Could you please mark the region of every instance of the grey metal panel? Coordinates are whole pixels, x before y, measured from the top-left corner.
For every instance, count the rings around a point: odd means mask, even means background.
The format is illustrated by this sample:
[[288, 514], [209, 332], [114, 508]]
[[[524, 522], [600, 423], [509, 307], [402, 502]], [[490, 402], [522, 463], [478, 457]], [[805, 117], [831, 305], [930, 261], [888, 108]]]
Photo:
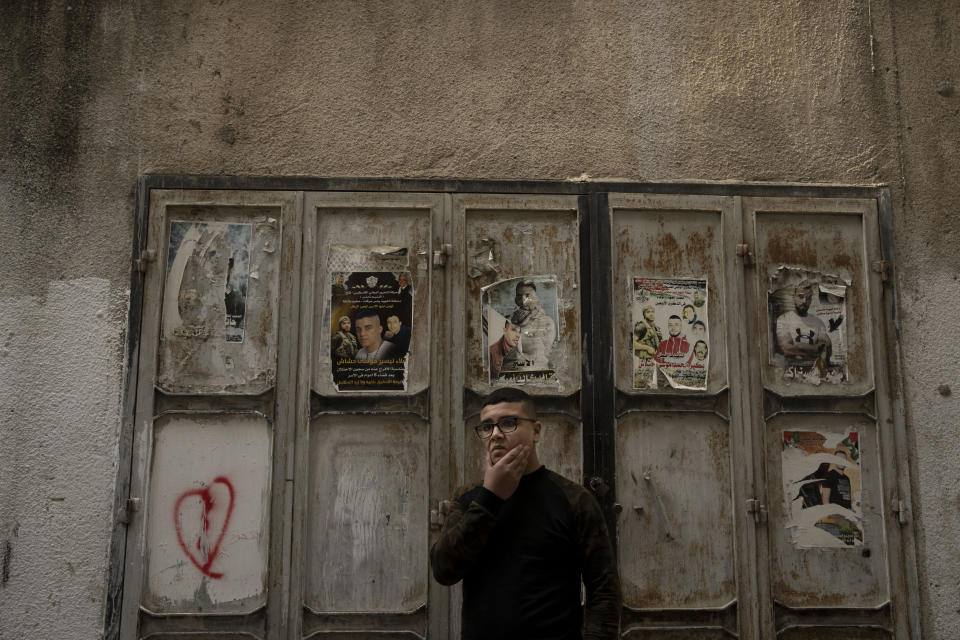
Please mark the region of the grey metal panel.
[[[407, 365], [407, 385], [405, 391], [377, 391], [378, 394], [416, 394], [428, 387], [434, 362], [430, 356], [433, 329], [431, 309], [431, 264], [434, 249], [433, 221], [440, 216], [441, 196], [413, 194], [306, 193], [306, 207], [317, 227], [312, 231], [317, 239], [313, 297], [315, 310], [313, 340], [315, 366], [312, 371], [312, 388], [322, 395], [354, 394], [363, 392], [338, 392], [331, 373], [332, 361], [330, 351], [331, 327], [331, 248], [335, 246], [369, 248], [377, 246], [391, 246], [406, 250], [406, 269], [410, 274], [413, 293], [413, 321]], [[377, 256], [367, 251], [372, 266], [377, 263]]]
[[307, 565], [304, 605], [316, 612], [407, 612], [427, 603], [428, 471], [428, 425], [411, 416], [329, 416], [314, 421], [311, 431], [310, 492], [307, 556], [302, 560]]
[[[877, 607], [888, 600], [887, 551], [878, 449], [880, 444], [875, 423], [865, 419], [842, 415], [781, 415], [767, 423], [767, 486], [770, 540], [772, 555], [771, 571], [773, 596], [777, 602], [793, 607]], [[805, 511], [796, 497], [800, 487], [794, 484], [787, 494], [784, 480], [782, 434], [784, 430], [832, 433], [855, 431], [859, 434], [860, 458], [852, 481], [852, 494], [861, 493], [859, 509], [862, 513], [863, 543], [844, 547], [822, 548], [803, 548], [792, 541], [791, 535], [797, 511]]]
[[[580, 388], [581, 366], [579, 268], [579, 216], [576, 197], [527, 196], [484, 194], [453, 195], [455, 251], [458, 257], [455, 275], [463, 290], [454, 292], [453, 307], [463, 319], [454, 318], [455, 326], [464, 332], [456, 352], [465, 354], [465, 387], [483, 396], [492, 390], [483, 357], [489, 347], [482, 342], [481, 288], [497, 281], [524, 276], [556, 276], [558, 289], [559, 343], [552, 349], [551, 358], [559, 384], [529, 385], [525, 389], [532, 394], [551, 395], [567, 395]], [[488, 270], [471, 274], [469, 268], [478, 252], [493, 256], [494, 265]], [[497, 328], [490, 327], [490, 335], [495, 336]]]
[[724, 339], [727, 325], [726, 314], [729, 293], [725, 268], [731, 238], [726, 238], [724, 217], [730, 217], [733, 207], [733, 198], [698, 196], [675, 196], [611, 194], [610, 201], [612, 219], [613, 289], [618, 300], [614, 305], [614, 363], [617, 388], [624, 393], [690, 393], [672, 389], [644, 390], [634, 389], [633, 377], [634, 365], [632, 332], [634, 320], [631, 316], [632, 282], [633, 277], [676, 278], [706, 277], [708, 281], [708, 307], [710, 350], [707, 393], [714, 394], [727, 385], [727, 356]]
[[[125, 559], [125, 578], [120, 637], [136, 638], [146, 567], [144, 559], [148, 520], [153, 509], [156, 521], [172, 518], [151, 502], [149, 487], [153, 450], [155, 405], [168, 415], [180, 412], [257, 414], [245, 394], [259, 393], [259, 398], [276, 399], [276, 407], [265, 413], [274, 417], [268, 439], [267, 456], [277, 458], [268, 462], [267, 496], [260, 496], [265, 513], [277, 515], [277, 505], [284, 505], [288, 486], [275, 480], [282, 477], [290, 423], [284, 403], [292, 381], [287, 373], [297, 338], [296, 326], [286, 321], [288, 315], [298, 315], [298, 297], [290, 291], [299, 270], [300, 211], [297, 194], [266, 192], [166, 191], [155, 189], [150, 192], [147, 250], [139, 262], [145, 274], [135, 421], [133, 431], [128, 532]], [[261, 314], [258, 326], [251, 328], [251, 335], [262, 337], [271, 333], [265, 327], [274, 323], [279, 328], [272, 335], [273, 345], [263, 347], [272, 354], [273, 362], [257, 361], [261, 375], [243, 378], [247, 383], [228, 380], [226, 359], [221, 362], [223, 369], [208, 368], [210, 383], [201, 376], [194, 379], [195, 385], [177, 391], [194, 391], [187, 395], [154, 393], [158, 374], [158, 346], [161, 332], [162, 300], [167, 278], [165, 263], [171, 210], [182, 213], [181, 208], [202, 211], [205, 219], [211, 210], [226, 220], [268, 223], [271, 212], [282, 238], [268, 234], [274, 241], [280, 283], [270, 293], [287, 301], [280, 310]], [[279, 600], [282, 568], [278, 560], [285, 554], [285, 518], [272, 518], [261, 534], [275, 542], [269, 546], [266, 595], [268, 607], [275, 607]], [[163, 631], [181, 617], [150, 617], [152, 631]], [[260, 621], [243, 618], [247, 630], [263, 627]], [[220, 305], [219, 296], [213, 296], [210, 303]], [[237, 607], [245, 609], [253, 605], [246, 601]], [[274, 628], [283, 633], [283, 623], [277, 623]], [[263, 380], [270, 379], [271, 384], [263, 388]], [[275, 320], [263, 320], [274, 313]]]
[[[876, 245], [877, 237], [865, 237], [865, 216], [875, 217], [876, 202], [868, 200], [854, 200], [746, 198], [744, 206], [752, 236], [751, 249], [755, 255], [755, 286], [758, 293], [759, 333], [760, 345], [759, 364], [762, 368], [764, 385], [780, 395], [863, 395], [874, 388], [874, 370], [871, 295], [868, 284], [868, 275], [872, 267], [868, 262], [866, 251], [868, 244]], [[849, 382], [837, 384], [824, 383], [817, 385], [793, 382], [784, 378], [782, 369], [768, 362], [772, 346], [768, 324], [775, 321], [768, 313], [765, 293], [770, 289], [770, 277], [782, 266], [800, 268], [836, 276], [848, 282], [844, 326], [848, 342], [847, 363]]]
[[[282, 215], [279, 206], [267, 207], [234, 206], [244, 194], [225, 194], [218, 197], [216, 204], [166, 205], [165, 248], [157, 257], [157, 268], [163, 271], [165, 279], [162, 305], [157, 386], [170, 393], [259, 393], [275, 385], [277, 347]], [[235, 305], [239, 311], [238, 327], [228, 326]]]
[[637, 608], [712, 608], [725, 606], [737, 596], [729, 430], [725, 421], [709, 414], [645, 414], [631, 413], [619, 420], [617, 426], [617, 496], [622, 509], [618, 517], [619, 564], [625, 606]]

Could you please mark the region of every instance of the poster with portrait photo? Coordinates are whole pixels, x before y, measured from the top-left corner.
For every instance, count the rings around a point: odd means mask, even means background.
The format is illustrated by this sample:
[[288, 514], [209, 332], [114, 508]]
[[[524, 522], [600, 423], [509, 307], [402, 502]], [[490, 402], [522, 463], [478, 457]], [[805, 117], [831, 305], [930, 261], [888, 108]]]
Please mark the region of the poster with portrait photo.
[[411, 347], [413, 298], [410, 273], [406, 271], [335, 271], [330, 274], [330, 326], [331, 372], [338, 391], [393, 391], [406, 389], [408, 355]]
[[850, 323], [846, 300], [849, 284], [838, 277], [804, 269], [780, 266], [771, 277], [768, 293], [768, 327], [770, 350], [769, 362], [780, 370], [784, 381], [815, 385], [825, 383], [836, 384], [849, 382], [847, 363], [847, 327]]
[[852, 430], [840, 433], [789, 430], [782, 431], [782, 486], [791, 541], [797, 548], [852, 547], [863, 545], [861, 455], [858, 431]]
[[634, 375], [633, 387], [637, 389], [670, 388], [688, 390], [706, 390], [709, 367], [709, 327], [707, 297], [707, 278], [652, 278], [633, 277], [631, 295], [632, 335], [630, 340]]
[[[168, 299], [176, 304], [176, 309], [164, 314], [172, 336], [177, 338], [202, 340], [222, 338], [225, 342], [242, 343], [244, 338], [252, 229], [251, 224], [220, 222], [198, 222], [173, 220], [171, 224], [167, 264], [168, 291], [177, 293]], [[223, 327], [223, 334], [218, 329], [219, 325]]]
[[481, 299], [482, 333], [484, 346], [483, 361], [491, 384], [530, 385], [559, 385], [552, 359], [554, 348], [559, 342], [558, 288], [556, 275], [540, 276], [526, 276], [499, 281], [482, 288]]

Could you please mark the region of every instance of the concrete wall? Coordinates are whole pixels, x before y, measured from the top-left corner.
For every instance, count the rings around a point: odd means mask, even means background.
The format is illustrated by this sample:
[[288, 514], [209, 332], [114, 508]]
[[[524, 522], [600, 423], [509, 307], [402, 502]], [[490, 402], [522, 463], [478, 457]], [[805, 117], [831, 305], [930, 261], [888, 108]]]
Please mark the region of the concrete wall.
[[721, 2], [510, 1], [405, 3], [344, 0], [334, 2], [22, 0], [0, 4], [0, 241], [0, 540], [5, 551], [0, 596], [0, 638], [96, 638], [101, 631], [118, 441], [135, 180], [142, 173], [565, 179], [583, 175], [641, 180], [744, 180], [890, 184], [893, 196], [907, 422], [910, 432], [926, 638], [960, 638], [960, 561], [955, 552], [960, 521], [960, 447], [956, 438], [960, 325], [952, 314], [960, 293], [960, 218], [954, 215], [959, 157], [960, 7], [951, 1]]

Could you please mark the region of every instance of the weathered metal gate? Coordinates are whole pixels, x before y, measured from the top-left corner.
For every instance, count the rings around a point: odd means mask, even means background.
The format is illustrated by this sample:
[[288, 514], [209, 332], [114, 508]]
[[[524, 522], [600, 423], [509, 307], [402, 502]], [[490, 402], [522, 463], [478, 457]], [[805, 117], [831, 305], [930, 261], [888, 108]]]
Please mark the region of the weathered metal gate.
[[[908, 587], [913, 583], [905, 452], [890, 385], [890, 311], [876, 197], [829, 198], [811, 188], [800, 198], [725, 184], [714, 195], [627, 193], [602, 185], [484, 184], [416, 183], [417, 191], [392, 182], [367, 191], [291, 189], [146, 189], [147, 238], [136, 265], [144, 274], [126, 541], [121, 634], [123, 638], [456, 638], [460, 593], [430, 580], [426, 554], [454, 485], [480, 479], [482, 451], [469, 429], [483, 395], [499, 384], [519, 384], [538, 397], [544, 425], [541, 459], [550, 467], [584, 482], [602, 502], [616, 539], [625, 606], [620, 633], [626, 638], [917, 638]], [[495, 366], [491, 349], [516, 324], [521, 360]], [[519, 298], [534, 290], [536, 332]], [[794, 299], [809, 294], [815, 297], [808, 315]]]

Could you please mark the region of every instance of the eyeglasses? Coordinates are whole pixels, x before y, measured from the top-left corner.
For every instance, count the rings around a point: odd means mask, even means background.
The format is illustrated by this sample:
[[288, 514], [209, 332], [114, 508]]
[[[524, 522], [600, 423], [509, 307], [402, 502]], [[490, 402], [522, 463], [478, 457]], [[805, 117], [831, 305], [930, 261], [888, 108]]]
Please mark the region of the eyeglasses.
[[487, 439], [492, 436], [495, 427], [500, 429], [501, 433], [506, 434], [511, 433], [517, 430], [519, 421], [523, 420], [535, 422], [535, 419], [513, 416], [506, 416], [495, 422], [483, 422], [475, 426], [474, 429], [480, 439]]

